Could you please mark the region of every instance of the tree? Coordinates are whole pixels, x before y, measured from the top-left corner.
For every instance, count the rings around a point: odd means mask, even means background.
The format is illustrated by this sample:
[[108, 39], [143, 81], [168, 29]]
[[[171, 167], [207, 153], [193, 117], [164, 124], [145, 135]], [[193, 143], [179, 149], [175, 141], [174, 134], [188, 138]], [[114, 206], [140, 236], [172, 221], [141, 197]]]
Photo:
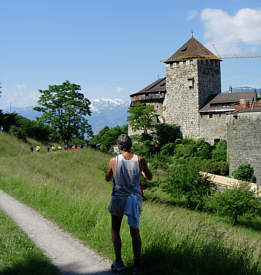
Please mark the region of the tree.
[[221, 214], [227, 215], [231, 217], [233, 225], [236, 225], [238, 221], [238, 216], [244, 215], [246, 213], [252, 209], [257, 209], [258, 207], [258, 201], [254, 198], [254, 194], [253, 190], [252, 192], [248, 183], [243, 182], [238, 186], [234, 186], [230, 189], [226, 189], [222, 192], [217, 192], [215, 197], [214, 198], [218, 212]]
[[146, 135], [148, 134], [149, 130], [153, 129], [154, 126], [157, 121], [158, 116], [155, 110], [153, 105], [147, 105], [143, 103], [139, 102], [136, 103], [136, 104], [128, 109], [128, 111], [130, 114], [130, 116], [128, 116], [127, 121], [129, 122], [132, 129], [134, 131], [140, 130]]
[[198, 164], [192, 159], [184, 159], [180, 163], [175, 165], [172, 169], [171, 174], [169, 178], [167, 178], [167, 184], [164, 189], [173, 197], [182, 196], [185, 198], [187, 208], [195, 209], [195, 208], [199, 209], [203, 208], [205, 202], [205, 198], [212, 193], [213, 184], [207, 177], [200, 174], [200, 168]]
[[120, 126], [116, 126], [112, 128], [110, 128], [107, 126], [100, 130], [98, 134], [91, 138], [89, 144], [93, 146], [96, 146], [97, 144], [101, 144], [101, 149], [105, 151], [109, 151], [112, 150], [112, 146], [117, 144], [117, 139], [119, 135], [128, 133], [128, 127], [129, 126], [125, 125], [121, 127]]
[[92, 136], [92, 130], [86, 118], [87, 115], [91, 116], [90, 105], [90, 101], [81, 93], [81, 89], [80, 85], [74, 84], [66, 81], [60, 85], [50, 85], [47, 90], [39, 90], [41, 95], [38, 101], [39, 106], [35, 107], [34, 110], [38, 111], [43, 113], [40, 118], [43, 123], [48, 125], [51, 127], [56, 129], [59, 136], [66, 144], [72, 140], [72, 138], [79, 138], [83, 139], [87, 135], [88, 137]]

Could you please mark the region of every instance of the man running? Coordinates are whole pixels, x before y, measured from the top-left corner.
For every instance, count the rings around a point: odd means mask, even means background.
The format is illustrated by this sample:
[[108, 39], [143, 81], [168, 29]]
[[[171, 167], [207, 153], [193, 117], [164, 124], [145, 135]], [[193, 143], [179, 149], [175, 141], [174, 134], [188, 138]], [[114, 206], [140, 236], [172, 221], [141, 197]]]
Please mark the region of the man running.
[[141, 245], [141, 240], [139, 230], [139, 216], [141, 212], [143, 194], [140, 182], [141, 174], [150, 181], [152, 178], [152, 174], [148, 167], [145, 159], [131, 153], [132, 142], [129, 136], [125, 134], [123, 134], [118, 137], [117, 144], [121, 154], [111, 159], [108, 166], [108, 169], [105, 176], [106, 181], [113, 179], [113, 188], [111, 201], [108, 209], [111, 214], [112, 226], [112, 241], [116, 258], [111, 267], [112, 272], [122, 272], [125, 268], [121, 255], [121, 243], [120, 230], [122, 219], [124, 214], [128, 216], [128, 223], [130, 227], [130, 233], [132, 240], [132, 244], [133, 248], [135, 269], [140, 269]]

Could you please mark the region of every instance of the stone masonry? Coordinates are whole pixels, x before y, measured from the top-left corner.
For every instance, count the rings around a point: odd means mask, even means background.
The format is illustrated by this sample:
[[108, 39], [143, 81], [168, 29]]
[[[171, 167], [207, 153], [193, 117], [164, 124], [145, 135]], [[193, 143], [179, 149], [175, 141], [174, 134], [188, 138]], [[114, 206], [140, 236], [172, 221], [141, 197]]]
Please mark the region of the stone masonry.
[[200, 129], [200, 118], [199, 109], [213, 96], [221, 92], [220, 61], [218, 60], [209, 60], [191, 59], [188, 60], [166, 64], [166, 88], [167, 92], [163, 104], [163, 115], [166, 123], [180, 125], [184, 137], [201, 138]]
[[237, 169], [240, 164], [244, 164], [249, 163], [254, 170], [254, 174], [256, 178], [258, 184], [261, 184], [261, 119], [261, 112], [251, 112], [252, 111], [246, 112], [241, 113], [228, 115], [227, 134], [228, 151], [230, 162], [230, 174]]

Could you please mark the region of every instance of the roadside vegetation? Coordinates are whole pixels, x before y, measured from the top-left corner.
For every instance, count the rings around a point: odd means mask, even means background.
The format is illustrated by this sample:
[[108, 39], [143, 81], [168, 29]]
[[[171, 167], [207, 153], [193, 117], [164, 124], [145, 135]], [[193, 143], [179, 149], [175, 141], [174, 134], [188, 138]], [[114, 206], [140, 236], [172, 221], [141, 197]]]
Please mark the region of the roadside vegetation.
[[[186, 206], [186, 197], [180, 196], [180, 203], [173, 197], [171, 192], [166, 192], [163, 187], [167, 185], [166, 178], [173, 177], [170, 171], [165, 171], [158, 168], [154, 170], [155, 180], [151, 184], [146, 182], [145, 199], [141, 220], [141, 234], [143, 242], [143, 258], [144, 267], [143, 274], [219, 274], [261, 274], [261, 265], [259, 260], [261, 255], [261, 243], [260, 239], [261, 219], [259, 215], [248, 212], [238, 217], [238, 223], [236, 227], [231, 225], [230, 217], [214, 215], [209, 212], [195, 211], [179, 206]], [[0, 145], [5, 140], [7, 149], [10, 142], [17, 150], [17, 154], [11, 154], [7, 151], [0, 155], [0, 188], [38, 211], [43, 215], [58, 224], [65, 230], [71, 233], [104, 256], [112, 260], [114, 256], [111, 240], [110, 229], [110, 216], [107, 209], [109, 203], [112, 185], [105, 182], [104, 177], [104, 169], [112, 155], [88, 148], [80, 150], [65, 152], [50, 152], [30, 153], [22, 142], [4, 133], [0, 134]], [[126, 220], [124, 218], [122, 232], [124, 260], [129, 266], [132, 262], [131, 240]], [[158, 195], [158, 199], [152, 198], [153, 189]], [[206, 195], [204, 189], [209, 190], [206, 181], [202, 192]], [[155, 171], [163, 171], [161, 175]]]
[[0, 249], [1, 253], [0, 266], [0, 274], [3, 275], [24, 274], [29, 275], [33, 275], [37, 274], [42, 275], [57, 275], [61, 274], [50, 262], [50, 261], [46, 259], [42, 253], [30, 240], [23, 231], [16, 226], [6, 215], [0, 212]]

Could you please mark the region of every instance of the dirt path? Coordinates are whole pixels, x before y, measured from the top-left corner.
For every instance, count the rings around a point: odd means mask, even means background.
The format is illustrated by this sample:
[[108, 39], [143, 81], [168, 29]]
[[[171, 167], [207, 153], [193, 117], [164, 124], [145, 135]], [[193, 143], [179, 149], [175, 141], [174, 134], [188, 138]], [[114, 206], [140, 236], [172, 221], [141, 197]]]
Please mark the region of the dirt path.
[[56, 266], [60, 269], [63, 274], [70, 275], [78, 275], [82, 274], [95, 275], [111, 275], [110, 268], [110, 263], [106, 261], [96, 254], [91, 250], [83, 245], [69, 234], [63, 231], [56, 225], [44, 218], [35, 211], [16, 200], [0, 190], [0, 209], [4, 211], [29, 237], [43, 252], [52, 262]]

